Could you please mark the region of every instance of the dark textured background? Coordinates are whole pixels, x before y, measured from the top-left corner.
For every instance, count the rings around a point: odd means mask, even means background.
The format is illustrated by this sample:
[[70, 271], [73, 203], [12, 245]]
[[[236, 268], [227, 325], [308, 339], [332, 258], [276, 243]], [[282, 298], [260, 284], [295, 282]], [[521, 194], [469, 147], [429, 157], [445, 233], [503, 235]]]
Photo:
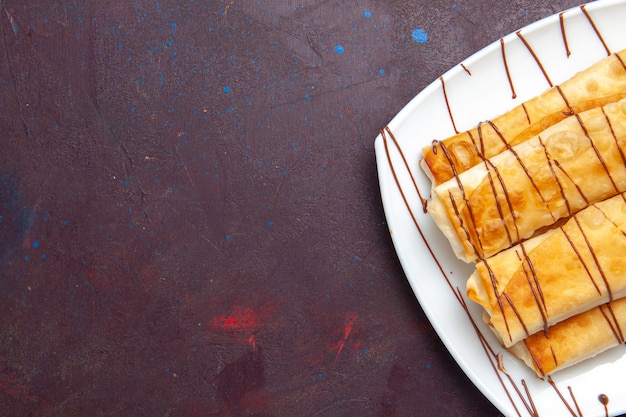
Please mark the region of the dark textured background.
[[486, 45], [535, 20], [575, 5], [579, 1], [400, 1], [166, 0], [36, 1], [0, 0], [0, 399], [2, 416], [423, 416], [498, 416], [496, 411], [472, 385], [449, 356], [413, 296], [393, 251], [379, 195], [373, 146], [375, 136], [412, 97], [446, 70]]

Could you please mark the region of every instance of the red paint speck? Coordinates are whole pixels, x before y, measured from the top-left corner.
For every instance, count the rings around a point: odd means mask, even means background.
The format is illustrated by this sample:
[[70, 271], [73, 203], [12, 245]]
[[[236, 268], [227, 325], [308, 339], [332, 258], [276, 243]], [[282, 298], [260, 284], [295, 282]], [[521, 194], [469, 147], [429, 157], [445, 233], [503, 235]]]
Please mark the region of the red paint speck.
[[345, 346], [345, 344], [349, 337], [353, 329], [354, 324], [358, 317], [355, 313], [347, 313], [345, 320], [345, 324], [343, 330], [343, 337], [338, 343], [336, 348], [337, 352], [335, 356], [335, 363], [339, 357]]
[[215, 318], [211, 322], [211, 326], [215, 328], [220, 328], [225, 330], [238, 331], [251, 331], [257, 328], [259, 323], [259, 319], [255, 311], [251, 308], [243, 306], [234, 306], [229, 313]]

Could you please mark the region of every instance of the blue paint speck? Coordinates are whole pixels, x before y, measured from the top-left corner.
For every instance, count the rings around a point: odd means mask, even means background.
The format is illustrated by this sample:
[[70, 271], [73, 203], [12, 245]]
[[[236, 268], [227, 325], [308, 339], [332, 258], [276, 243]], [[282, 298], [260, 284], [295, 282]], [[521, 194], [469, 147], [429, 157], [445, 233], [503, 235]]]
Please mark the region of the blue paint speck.
[[33, 248], [38, 248], [39, 246], [39, 242], [35, 241], [32, 243]]
[[365, 10], [364, 13], [364, 17], [368, 19], [372, 17], [370, 16], [372, 16], [370, 11], [369, 10]]
[[423, 29], [417, 28], [412, 32], [412, 36], [413, 40], [419, 43], [426, 43], [428, 40], [428, 35]]
[[381, 68], [380, 70], [379, 68], [379, 72], [381, 75], [385, 73], [385, 70]]
[[340, 55], [344, 53], [344, 49], [343, 46], [339, 45], [336, 45], [334, 48], [335, 52]]
[[269, 221], [268, 224], [268, 226], [271, 226], [269, 227], [273, 226], [273, 222], [271, 221]]
[[231, 89], [229, 86], [225, 86], [224, 88], [223, 86], [223, 91], [227, 93], [228, 93], [232, 90]]
[[231, 240], [231, 234], [230, 236], [229, 234], [225, 236], [226, 240], [229, 241]]

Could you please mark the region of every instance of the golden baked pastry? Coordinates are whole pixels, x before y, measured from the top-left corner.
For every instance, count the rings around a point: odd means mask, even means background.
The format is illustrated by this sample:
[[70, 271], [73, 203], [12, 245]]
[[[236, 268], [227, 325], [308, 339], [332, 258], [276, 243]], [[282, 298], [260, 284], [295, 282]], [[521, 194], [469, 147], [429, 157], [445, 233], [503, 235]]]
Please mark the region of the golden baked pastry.
[[509, 351], [522, 360], [542, 378], [557, 371], [595, 356], [600, 353], [624, 343], [624, 331], [626, 331], [626, 298], [621, 299], [599, 306], [561, 322], [549, 328], [547, 332], [538, 332], [512, 346]]
[[565, 82], [548, 90], [490, 121], [481, 123], [472, 129], [457, 134], [433, 145], [423, 148], [422, 167], [436, 186], [480, 163], [484, 160], [500, 153], [509, 147], [523, 142], [573, 113], [579, 113], [626, 97], [626, 50], [611, 55], [585, 70], [581, 71]]
[[434, 188], [427, 210], [449, 241], [457, 256], [467, 262], [487, 258], [532, 236], [542, 229], [570, 216], [593, 203], [626, 191], [626, 99], [568, 117], [528, 140], [504, 151]]
[[561, 225], [476, 264], [476, 269], [467, 282], [467, 296], [484, 307], [486, 321], [504, 346], [508, 347], [533, 334], [600, 305], [626, 296], [626, 212], [626, 194], [620, 194], [606, 200], [591, 205], [577, 214]]

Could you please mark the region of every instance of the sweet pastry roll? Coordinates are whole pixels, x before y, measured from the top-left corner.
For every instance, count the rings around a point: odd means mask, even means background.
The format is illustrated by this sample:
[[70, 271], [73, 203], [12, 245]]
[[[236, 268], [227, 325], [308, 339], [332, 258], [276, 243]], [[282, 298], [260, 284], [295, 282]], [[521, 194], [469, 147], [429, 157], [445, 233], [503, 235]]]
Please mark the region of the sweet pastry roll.
[[626, 49], [609, 56], [557, 86], [552, 87], [539, 95], [488, 122], [484, 122], [469, 130], [423, 148], [422, 168], [431, 179], [434, 185], [440, 184], [514, 145], [521, 143], [536, 135], [545, 129], [574, 113], [578, 113], [616, 101], [626, 97]]
[[626, 99], [567, 117], [528, 140], [504, 151], [434, 188], [428, 206], [428, 211], [450, 243], [457, 257], [467, 262], [485, 259], [534, 235], [545, 228], [571, 216], [588, 205], [626, 191]]
[[608, 303], [626, 296], [626, 206], [626, 194], [620, 194], [606, 200], [593, 204], [581, 211], [561, 225], [502, 252], [488, 259], [477, 262], [476, 269], [467, 282], [467, 296], [482, 306], [485, 312], [484, 317], [504, 347], [509, 347], [537, 332], [549, 334], [551, 326], [603, 304]]
[[595, 356], [609, 349], [624, 343], [624, 333], [626, 329], [626, 298], [602, 305], [570, 318], [549, 328], [547, 332], [538, 332], [512, 346], [509, 351], [522, 360], [541, 378]]

